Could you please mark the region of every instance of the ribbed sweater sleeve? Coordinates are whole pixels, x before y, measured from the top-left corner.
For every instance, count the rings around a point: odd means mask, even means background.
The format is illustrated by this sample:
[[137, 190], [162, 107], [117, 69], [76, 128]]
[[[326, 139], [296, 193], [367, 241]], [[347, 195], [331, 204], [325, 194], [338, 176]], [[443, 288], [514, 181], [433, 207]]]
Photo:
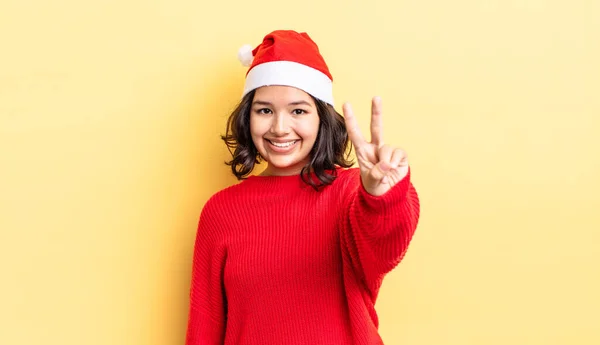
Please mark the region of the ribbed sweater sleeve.
[[358, 168], [348, 178], [345, 194], [345, 203], [340, 220], [341, 228], [342, 243], [350, 254], [352, 269], [367, 287], [373, 301], [375, 301], [385, 275], [398, 265], [405, 254], [416, 228], [420, 212], [420, 205], [417, 193], [410, 180], [410, 172], [399, 182], [383, 195], [377, 197], [369, 194], [362, 185]]
[[213, 198], [204, 205], [199, 221], [194, 248], [190, 294], [190, 305], [186, 341], [186, 345], [222, 345], [224, 341], [227, 306], [223, 285], [223, 273], [227, 253], [223, 241], [223, 235], [220, 230], [218, 206]]

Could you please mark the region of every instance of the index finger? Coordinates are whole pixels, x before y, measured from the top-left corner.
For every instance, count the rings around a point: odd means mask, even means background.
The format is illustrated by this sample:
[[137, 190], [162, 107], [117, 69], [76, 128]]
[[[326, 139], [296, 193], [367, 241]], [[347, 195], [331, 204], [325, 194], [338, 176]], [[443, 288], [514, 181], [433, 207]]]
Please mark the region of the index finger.
[[359, 128], [351, 106], [349, 103], [344, 103], [343, 108], [344, 118], [348, 135], [351, 141], [354, 145], [356, 147], [362, 146], [364, 144], [365, 140], [361, 133]]
[[371, 142], [378, 147], [381, 147], [383, 144], [383, 134], [382, 111], [382, 102], [380, 97], [374, 97], [372, 101], [372, 105], [371, 112], [372, 112], [371, 119]]

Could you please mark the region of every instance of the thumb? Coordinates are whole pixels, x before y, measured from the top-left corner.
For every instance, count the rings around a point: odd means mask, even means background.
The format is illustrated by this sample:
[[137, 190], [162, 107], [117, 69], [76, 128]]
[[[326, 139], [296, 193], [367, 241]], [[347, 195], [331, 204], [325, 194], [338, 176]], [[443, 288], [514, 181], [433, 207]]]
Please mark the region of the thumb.
[[388, 162], [380, 161], [366, 174], [364, 182], [366, 188], [374, 188], [380, 185], [382, 181], [387, 174], [391, 167]]

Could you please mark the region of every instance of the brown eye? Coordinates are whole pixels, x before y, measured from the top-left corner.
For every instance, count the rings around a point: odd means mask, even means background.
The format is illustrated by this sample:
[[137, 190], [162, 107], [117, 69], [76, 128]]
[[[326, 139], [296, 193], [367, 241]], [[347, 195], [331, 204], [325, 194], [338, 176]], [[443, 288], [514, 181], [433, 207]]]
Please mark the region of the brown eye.
[[306, 113], [307, 112], [301, 109], [295, 109], [293, 112], [294, 115], [301, 115]]
[[260, 114], [270, 114], [271, 112], [271, 110], [267, 108], [261, 108], [263, 109], [258, 109], [256, 112]]

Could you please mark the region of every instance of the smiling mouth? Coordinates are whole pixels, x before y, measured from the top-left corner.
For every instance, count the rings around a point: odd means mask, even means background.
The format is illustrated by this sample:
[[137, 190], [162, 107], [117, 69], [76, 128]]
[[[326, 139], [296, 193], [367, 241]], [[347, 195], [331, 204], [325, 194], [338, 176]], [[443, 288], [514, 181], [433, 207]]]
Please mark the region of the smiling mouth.
[[274, 146], [280, 148], [286, 148], [291, 146], [300, 140], [294, 140], [280, 143], [271, 141], [267, 139], [268, 142]]

